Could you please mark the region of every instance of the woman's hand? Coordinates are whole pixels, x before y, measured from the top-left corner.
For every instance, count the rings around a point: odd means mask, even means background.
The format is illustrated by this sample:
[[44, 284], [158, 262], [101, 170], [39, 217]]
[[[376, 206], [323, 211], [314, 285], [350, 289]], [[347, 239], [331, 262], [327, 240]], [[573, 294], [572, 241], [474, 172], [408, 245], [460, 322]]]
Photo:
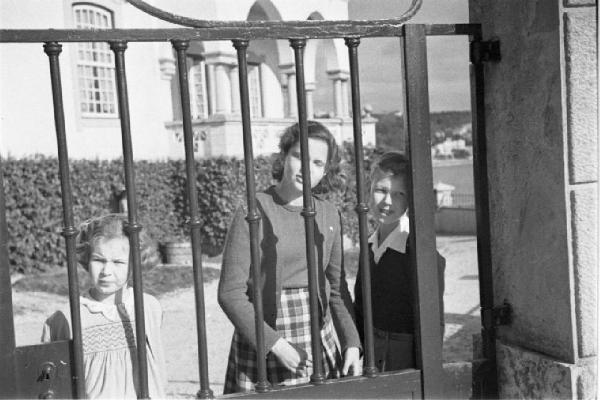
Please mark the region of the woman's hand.
[[305, 352], [301, 351], [293, 346], [286, 340], [282, 338], [279, 338], [271, 349], [273, 353], [282, 364], [285, 367], [292, 372], [296, 372], [300, 368], [312, 366], [312, 360], [308, 359], [308, 355]]
[[349, 369], [352, 368], [352, 376], [357, 376], [361, 375], [360, 360], [360, 352], [358, 347], [350, 347], [346, 349], [344, 356], [344, 363], [342, 371], [342, 375], [344, 376], [348, 375]]

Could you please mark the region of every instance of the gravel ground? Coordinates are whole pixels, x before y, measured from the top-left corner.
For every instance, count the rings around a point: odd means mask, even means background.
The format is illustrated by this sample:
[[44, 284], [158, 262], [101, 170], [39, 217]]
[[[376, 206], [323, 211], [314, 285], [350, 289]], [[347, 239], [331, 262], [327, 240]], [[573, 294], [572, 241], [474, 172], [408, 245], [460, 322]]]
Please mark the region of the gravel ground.
[[[438, 250], [447, 259], [446, 276], [446, 288], [444, 296], [446, 327], [444, 341], [444, 358], [445, 362], [472, 360], [472, 335], [479, 332], [479, 297], [475, 238], [470, 236], [454, 237], [438, 237]], [[199, 389], [199, 384], [196, 323], [194, 293], [193, 289], [182, 289], [162, 295], [159, 299], [164, 311], [164, 321], [163, 336], [169, 381], [167, 391], [170, 398], [192, 398]], [[227, 359], [233, 327], [217, 304], [216, 295], [218, 281], [213, 281], [204, 286], [210, 386], [215, 395], [221, 395]], [[39, 343], [43, 321], [54, 311], [67, 303], [67, 299], [61, 296], [40, 292], [27, 292], [13, 291], [13, 298], [16, 340], [18, 346]], [[348, 281], [351, 288], [355, 282]]]

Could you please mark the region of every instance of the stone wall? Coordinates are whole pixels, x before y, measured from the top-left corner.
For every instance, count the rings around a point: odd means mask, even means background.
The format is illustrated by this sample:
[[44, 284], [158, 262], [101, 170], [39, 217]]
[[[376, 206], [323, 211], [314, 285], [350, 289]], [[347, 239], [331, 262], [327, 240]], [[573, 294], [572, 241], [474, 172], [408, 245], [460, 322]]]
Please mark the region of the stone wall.
[[470, 0], [470, 21], [482, 24], [483, 39], [498, 38], [501, 43], [502, 61], [485, 65], [485, 99], [490, 187], [492, 250], [495, 305], [506, 299], [514, 308], [513, 324], [498, 329], [498, 369], [501, 397], [595, 397], [595, 390], [598, 243], [598, 120], [596, 2], [589, 0], [539, 0], [517, 1]]

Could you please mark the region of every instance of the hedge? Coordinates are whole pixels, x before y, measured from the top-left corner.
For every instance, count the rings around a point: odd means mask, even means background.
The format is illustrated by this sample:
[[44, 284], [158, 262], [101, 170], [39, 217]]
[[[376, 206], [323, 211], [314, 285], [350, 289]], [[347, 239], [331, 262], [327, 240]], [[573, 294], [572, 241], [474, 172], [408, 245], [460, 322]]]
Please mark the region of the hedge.
[[[61, 234], [63, 226], [62, 204], [58, 163], [56, 158], [37, 156], [32, 158], [20, 159], [9, 158], [2, 160], [1, 167], [4, 183], [9, 238], [8, 245], [11, 272], [29, 273], [53, 270], [64, 266], [66, 258], [65, 242]], [[166, 161], [137, 161], [134, 166], [139, 219], [144, 229], [158, 242], [177, 241], [187, 238], [188, 232], [185, 221], [189, 219], [187, 207], [185, 163], [182, 159]], [[211, 255], [218, 254], [221, 250], [231, 216], [236, 207], [246, 200], [245, 168], [243, 160], [232, 158], [215, 158], [196, 161], [198, 203], [202, 225], [203, 251]], [[123, 160], [71, 160], [70, 167], [74, 218], [76, 226], [87, 218], [110, 212], [111, 186], [123, 186]], [[342, 171], [346, 184], [341, 187], [322, 196], [337, 204], [343, 215], [343, 222], [345, 233], [356, 241], [358, 228], [356, 214], [354, 210], [356, 202], [355, 173], [351, 146], [345, 145], [343, 153]], [[272, 185], [271, 170], [272, 157], [258, 157], [254, 160], [257, 191]], [[373, 150], [365, 149], [365, 173], [367, 177]]]

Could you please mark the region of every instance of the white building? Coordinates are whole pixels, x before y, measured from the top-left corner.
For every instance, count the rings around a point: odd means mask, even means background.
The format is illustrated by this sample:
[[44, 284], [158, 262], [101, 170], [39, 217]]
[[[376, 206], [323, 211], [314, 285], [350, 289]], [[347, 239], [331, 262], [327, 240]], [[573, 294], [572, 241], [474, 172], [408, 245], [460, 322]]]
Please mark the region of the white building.
[[[70, 158], [117, 158], [122, 152], [115, 84], [113, 52], [103, 43], [64, 43], [60, 59], [68, 148]], [[128, 83], [131, 129], [135, 159], [183, 158], [181, 111], [174, 53], [170, 43], [150, 43], [130, 42], [125, 55]], [[48, 61], [41, 44], [0, 44], [0, 155], [20, 157], [36, 154], [57, 155]], [[228, 40], [208, 42], [191, 42], [188, 62], [196, 156], [243, 155], [236, 51]], [[250, 103], [255, 154], [275, 152], [279, 135], [284, 128], [297, 120], [295, 74], [292, 51], [287, 40], [252, 41], [248, 50]], [[145, 14], [122, 0], [77, 1], [73, 0], [1, 0], [0, 5], [0, 29], [166, 28], [172, 25]], [[347, 49], [341, 38], [308, 42], [305, 52], [305, 77], [308, 116], [327, 125], [339, 142], [352, 139]], [[153, 0], [150, 4], [173, 13], [204, 20], [267, 20], [348, 19], [348, 0], [176, 0]], [[375, 145], [375, 120], [367, 115], [363, 119], [363, 142], [367, 145]]]

